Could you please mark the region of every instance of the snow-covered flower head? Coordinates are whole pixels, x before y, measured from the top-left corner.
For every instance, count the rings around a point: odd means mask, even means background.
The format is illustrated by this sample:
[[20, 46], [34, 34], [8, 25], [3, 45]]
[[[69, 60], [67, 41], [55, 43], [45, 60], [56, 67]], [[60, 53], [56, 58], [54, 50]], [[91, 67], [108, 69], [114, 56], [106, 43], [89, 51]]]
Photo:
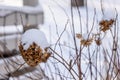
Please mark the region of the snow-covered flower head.
[[35, 66], [39, 64], [41, 62], [46, 62], [47, 60], [50, 56], [51, 55], [49, 51], [48, 50], [49, 45], [50, 47], [49, 43], [48, 43], [44, 33], [42, 31], [35, 29], [29, 29], [31, 30], [27, 30], [22, 36], [21, 41], [19, 47], [21, 54], [23, 58], [26, 62], [27, 64], [31, 66]]
[[50, 46], [46, 38], [45, 34], [41, 31], [37, 29], [30, 29], [28, 30], [23, 34], [21, 40], [23, 46], [24, 44], [24, 48], [26, 51], [33, 42], [34, 42], [43, 49]]
[[115, 9], [113, 8], [108, 9], [110, 8], [104, 8], [103, 11], [103, 16], [101, 20], [99, 22], [100, 27], [100, 31], [103, 31], [104, 32], [110, 29], [114, 23], [116, 18], [116, 16], [117, 14]]

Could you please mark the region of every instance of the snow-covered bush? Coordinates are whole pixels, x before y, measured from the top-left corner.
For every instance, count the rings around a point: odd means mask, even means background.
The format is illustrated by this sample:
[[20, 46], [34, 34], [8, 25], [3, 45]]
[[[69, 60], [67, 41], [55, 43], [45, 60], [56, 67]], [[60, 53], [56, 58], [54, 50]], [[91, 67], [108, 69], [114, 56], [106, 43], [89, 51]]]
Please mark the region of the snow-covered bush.
[[36, 66], [37, 65], [41, 62], [46, 62], [48, 58], [49, 58], [51, 54], [48, 50], [47, 48], [50, 46], [48, 42], [47, 41], [45, 34], [41, 31], [36, 29], [30, 29], [28, 30], [22, 35], [20, 43], [19, 48], [20, 51], [22, 56], [28, 65], [32, 66]]

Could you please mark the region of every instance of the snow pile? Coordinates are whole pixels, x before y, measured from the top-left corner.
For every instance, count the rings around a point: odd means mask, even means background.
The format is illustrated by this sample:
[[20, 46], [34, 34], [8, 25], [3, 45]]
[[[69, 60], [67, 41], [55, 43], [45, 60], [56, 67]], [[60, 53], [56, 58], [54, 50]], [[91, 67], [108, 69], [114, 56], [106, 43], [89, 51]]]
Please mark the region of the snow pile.
[[13, 11], [8, 10], [0, 9], [0, 17], [4, 17], [5, 16], [13, 13]]
[[34, 42], [43, 49], [45, 49], [45, 48], [50, 46], [47, 40], [45, 35], [42, 31], [35, 29], [32, 29], [28, 30], [22, 35], [21, 42], [25, 50], [27, 50], [32, 43]]
[[109, 11], [106, 9], [104, 9], [104, 14], [103, 19], [106, 20], [115, 19], [116, 17], [116, 13], [115, 9], [109, 10]]
[[2, 35], [6, 34], [6, 35], [19, 33], [23, 33], [23, 29], [22, 25], [18, 25], [16, 26], [3, 26], [5, 27], [1, 26], [0, 27], [0, 35]]

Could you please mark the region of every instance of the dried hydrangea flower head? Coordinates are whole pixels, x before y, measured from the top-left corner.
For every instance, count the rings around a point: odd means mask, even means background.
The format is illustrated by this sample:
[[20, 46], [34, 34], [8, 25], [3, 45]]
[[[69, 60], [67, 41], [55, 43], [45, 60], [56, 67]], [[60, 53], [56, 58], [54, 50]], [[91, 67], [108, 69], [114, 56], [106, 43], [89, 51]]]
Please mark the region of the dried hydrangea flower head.
[[35, 66], [36, 66], [41, 62], [46, 62], [48, 58], [49, 58], [51, 54], [47, 47], [49, 47], [49, 45], [45, 36], [44, 33], [36, 29], [31, 29], [27, 31], [23, 34], [19, 47], [20, 52], [23, 58], [27, 64], [34, 67]]
[[92, 44], [91, 43], [93, 42], [93, 37], [91, 35], [87, 34], [82, 34], [84, 35], [80, 34], [76, 34], [76, 36], [79, 40], [80, 38], [80, 44], [84, 46], [88, 46]]
[[115, 21], [114, 19], [109, 19], [111, 20], [104, 20], [100, 21], [99, 26], [100, 24], [100, 30], [104, 32], [110, 29], [113, 24]]
[[84, 39], [83, 39], [79, 42], [81, 42], [81, 45], [85, 46], [89, 46], [93, 41], [93, 39], [91, 38], [86, 40]]

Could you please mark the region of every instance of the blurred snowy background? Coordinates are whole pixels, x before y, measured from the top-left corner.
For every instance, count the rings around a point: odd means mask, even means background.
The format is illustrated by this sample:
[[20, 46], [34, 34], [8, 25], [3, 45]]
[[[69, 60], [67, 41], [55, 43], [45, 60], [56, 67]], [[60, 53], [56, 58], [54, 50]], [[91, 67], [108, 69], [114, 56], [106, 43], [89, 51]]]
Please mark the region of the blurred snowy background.
[[[84, 36], [88, 33], [87, 30], [90, 31], [92, 27], [94, 28], [91, 33], [96, 33], [99, 27], [99, 22], [104, 19], [108, 19], [115, 18], [117, 14], [117, 26], [119, 26], [120, 17], [119, 19], [120, 8], [119, 3], [120, 5], [120, 0], [90, 0], [85, 0], [84, 5], [86, 1], [87, 1], [87, 7], [86, 9], [86, 5], [78, 7], [73, 7], [72, 10], [72, 15], [71, 13], [71, 4], [70, 0], [41, 0], [37, 1], [39, 2], [38, 6], [34, 6], [30, 7], [23, 6], [23, 1], [21, 0], [0, 0], [0, 15], [2, 19], [0, 19], [0, 41], [5, 44], [7, 48], [11, 51], [15, 49], [18, 51], [18, 44], [21, 37], [21, 35], [24, 31], [24, 27], [22, 25], [22, 20], [24, 25], [29, 24], [37, 25], [38, 27], [37, 28], [44, 32], [48, 41], [53, 49], [62, 56], [65, 60], [69, 62], [76, 57], [75, 54], [75, 50], [74, 40], [72, 34], [72, 28], [74, 25], [75, 33], [81, 33], [81, 26], [82, 28], [82, 34], [86, 34]], [[6, 59], [2, 58], [1, 57], [0, 64], [0, 69], [1, 79], [6, 80], [10, 75], [10, 80], [18, 79], [23, 80], [27, 78], [28, 80], [35, 79], [41, 80], [42, 78], [46, 80], [49, 78], [51, 80], [74, 80], [64, 66], [56, 61], [53, 60], [55, 59], [50, 58], [47, 63], [42, 63], [33, 70], [31, 72], [25, 73], [22, 71], [24, 74], [17, 76], [17, 77], [11, 74], [9, 73], [13, 72], [21, 66], [24, 62], [24, 61], [20, 55], [18, 55], [11, 58], [11, 57]], [[93, 69], [92, 73], [93, 77], [91, 79], [91, 74], [88, 69], [89, 61], [89, 56], [86, 48], [83, 49], [82, 54], [81, 64], [82, 72], [86, 74], [82, 76], [84, 80], [91, 80], [89, 79], [96, 80], [109, 80], [110, 79], [105, 79], [106, 75], [105, 70], [106, 69], [104, 59], [103, 60], [104, 55], [100, 54], [101, 53], [103, 53], [102, 49], [98, 52], [99, 56], [99, 57], [96, 61], [96, 57], [94, 54], [93, 56], [94, 50], [97, 49], [94, 43], [91, 47], [90, 45], [91, 52], [92, 54], [90, 54], [91, 58], [91, 62], [95, 63], [98, 67], [97, 66], [98, 70], [97, 73], [95, 71], [94, 66], [92, 67]], [[29, 18], [25, 15], [22, 15], [23, 19], [20, 18], [22, 17], [18, 14], [17, 16], [19, 16], [18, 20], [18, 24], [14, 24], [14, 21], [16, 21], [16, 18], [15, 20], [11, 20], [11, 18], [5, 19], [4, 15], [5, 16], [8, 13], [12, 13], [9, 11], [16, 11], [21, 12], [27, 14], [35, 14], [35, 16], [38, 12], [39, 14], [44, 17], [39, 17], [39, 19], [34, 18], [34, 16], [33, 16]], [[105, 37], [106, 38], [102, 40], [104, 45], [100, 48], [104, 48], [104, 50], [108, 50], [112, 47], [109, 46], [112, 46], [111, 42], [112, 36], [111, 38], [111, 33], [110, 31], [106, 33]], [[80, 48], [80, 42], [77, 38], [76, 41], [78, 49], [79, 50]], [[0, 47], [1, 47], [1, 51], [7, 50], [4, 45]], [[101, 5], [101, 1], [103, 5], [104, 15], [102, 13]], [[78, 72], [77, 67], [73, 66], [76, 73]], [[28, 66], [26, 63], [21, 69]], [[9, 23], [14, 25], [6, 25], [3, 23], [9, 24]], [[78, 80], [78, 76], [75, 76], [76, 80]], [[96, 75], [94, 74], [97, 74], [98, 79], [96, 79]], [[8, 9], [8, 12], [4, 11]], [[12, 68], [8, 68], [9, 65]], [[73, 75], [75, 75], [74, 71], [73, 73], [72, 71]], [[118, 30], [119, 32], [119, 28], [117, 28]], [[95, 51], [96, 55], [97, 51]], [[7, 66], [7, 70], [5, 66]], [[28, 22], [27, 21], [26, 19], [28, 19]], [[110, 57], [108, 60], [111, 59]], [[18, 62], [19, 64], [15, 63]], [[42, 77], [38, 76], [41, 75]], [[73, 13], [73, 17], [70, 16], [72, 16]], [[119, 34], [118, 37], [120, 37]], [[119, 45], [119, 40], [118, 43]], [[12, 66], [15, 65], [14, 67]], [[42, 66], [42, 71], [41, 69]]]

